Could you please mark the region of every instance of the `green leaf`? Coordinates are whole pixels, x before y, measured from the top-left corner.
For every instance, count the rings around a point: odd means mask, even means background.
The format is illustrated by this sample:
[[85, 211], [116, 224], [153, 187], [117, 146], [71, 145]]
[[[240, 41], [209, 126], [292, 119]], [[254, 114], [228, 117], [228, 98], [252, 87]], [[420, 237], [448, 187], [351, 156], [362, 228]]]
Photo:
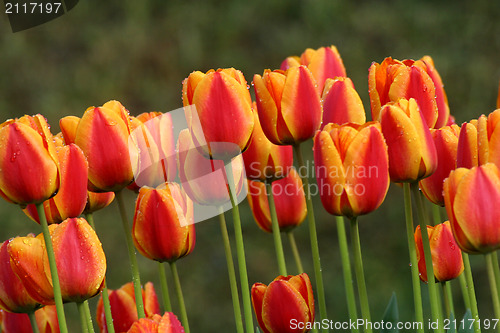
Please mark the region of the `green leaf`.
[[[449, 322], [449, 329], [445, 332], [450, 333], [456, 333], [455, 322], [454, 323], [455, 319], [454, 314], [453, 312], [450, 313]], [[447, 324], [446, 322], [445, 325]]]
[[385, 323], [390, 322], [393, 324], [391, 329], [386, 328], [389, 325], [385, 325], [385, 328], [381, 329], [379, 333], [399, 333], [399, 331], [396, 326], [399, 321], [399, 314], [398, 307], [397, 298], [395, 293], [393, 293], [391, 298], [387, 306], [384, 314], [382, 319]]
[[472, 315], [470, 309], [467, 309], [467, 310], [461, 322], [456, 324], [459, 328], [458, 333], [473, 333], [474, 331], [474, 327], [475, 326], [471, 325], [472, 320]]

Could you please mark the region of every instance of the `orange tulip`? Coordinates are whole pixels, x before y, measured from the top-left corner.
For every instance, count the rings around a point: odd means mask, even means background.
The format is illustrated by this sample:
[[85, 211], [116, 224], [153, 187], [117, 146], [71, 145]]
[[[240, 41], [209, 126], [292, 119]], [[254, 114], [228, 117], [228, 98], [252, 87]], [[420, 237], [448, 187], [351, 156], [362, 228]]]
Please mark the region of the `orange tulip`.
[[336, 47], [332, 45], [329, 47], [321, 47], [316, 50], [310, 49], [306, 49], [302, 54], [300, 60], [301, 60], [301, 64], [307, 66], [318, 83], [319, 92], [322, 92], [325, 85], [326, 80], [330, 78], [342, 77], [346, 77], [346, 71], [339, 53]]
[[459, 127], [456, 125], [439, 128], [441, 129], [432, 129], [430, 130], [437, 152], [437, 168], [432, 175], [420, 181], [420, 187], [424, 195], [432, 202], [437, 205], [444, 206], [443, 187], [443, 182], [448, 176], [450, 172], [456, 168], [457, 150], [458, 145]]
[[[470, 168], [474, 167], [479, 165], [478, 142], [478, 135], [477, 124], [478, 120], [474, 120], [469, 123], [463, 123], [460, 130], [457, 151], [457, 156], [456, 163], [457, 167]], [[484, 116], [479, 118], [483, 123], [485, 120]]]
[[[115, 290], [108, 290], [114, 327], [116, 332], [124, 332], [128, 331], [132, 324], [138, 320], [133, 283], [130, 282]], [[152, 283], [149, 282], [145, 284], [142, 294], [144, 305], [145, 315], [149, 318], [156, 314], [160, 314], [160, 308], [157, 296]], [[101, 332], [104, 333], [108, 333], [102, 297], [98, 300], [96, 320]]]
[[310, 70], [303, 66], [289, 68], [286, 72], [279, 70], [272, 71], [265, 70], [263, 76], [255, 75], [253, 80], [257, 103], [257, 108], [261, 125], [264, 133], [271, 142], [278, 145], [284, 145], [297, 144], [312, 138], [321, 125], [322, 108], [315, 80]]
[[180, 188], [177, 183], [169, 183], [166, 188], [141, 188], [136, 202], [136, 206], [132, 231], [132, 235], [134, 243], [139, 252], [147, 258], [161, 262], [173, 262], [180, 258], [189, 254], [193, 251], [195, 243], [195, 231], [193, 219], [193, 209], [192, 202]]
[[311, 284], [308, 275], [305, 273], [295, 276], [279, 276], [275, 279], [267, 286], [261, 283], [256, 283], [252, 286], [251, 293], [253, 307], [260, 327], [264, 333], [309, 332], [308, 326], [312, 326], [315, 314], [314, 309], [314, 299]]
[[[106, 268], [106, 259], [100, 242], [95, 232], [83, 218], [70, 218], [57, 225], [50, 225], [50, 230], [60, 282], [63, 301], [70, 302], [81, 302], [96, 295], [102, 289]], [[53, 304], [53, 294], [48, 259], [42, 234], [35, 237], [16, 237], [9, 243], [8, 247], [13, 269], [21, 280], [32, 297], [43, 304]]]
[[255, 123], [253, 132], [251, 142], [247, 150], [243, 154], [243, 158], [245, 165], [246, 176], [248, 179], [272, 182], [272, 181], [286, 177], [290, 169], [293, 165], [293, 151], [291, 146], [281, 146], [275, 145], [269, 141], [262, 130], [257, 114], [255, 112]]
[[344, 77], [338, 77], [334, 79], [326, 79], [325, 86], [322, 94], [323, 114], [323, 126], [329, 123], [335, 123], [339, 124], [350, 123], [364, 124], [366, 121], [366, 117], [364, 108], [361, 99], [355, 89], [351, 79]]
[[438, 112], [438, 117], [434, 126], [434, 128], [440, 128], [446, 125], [451, 125], [447, 123], [450, 121], [450, 113], [447, 96], [444, 87], [442, 80], [434, 65], [433, 59], [429, 56], [423, 56], [420, 60], [424, 62], [426, 66], [426, 71], [429, 75], [433, 82], [435, 87], [436, 99], [437, 106]]
[[118, 101], [111, 101], [106, 103], [101, 107], [91, 107], [86, 110], [77, 127], [74, 141], [83, 151], [88, 161], [89, 167], [89, 189], [93, 191], [106, 192], [111, 191], [115, 192], [120, 190], [132, 182], [133, 178], [133, 171], [129, 154], [128, 140], [130, 133], [130, 121], [128, 112]]
[[[53, 197], [43, 203], [45, 214], [49, 224], [58, 223], [70, 217], [78, 217], [83, 211], [87, 202], [88, 164], [82, 150], [74, 144], [69, 144], [71, 145], [59, 147], [57, 152], [60, 168], [60, 187], [58, 193]], [[23, 210], [31, 219], [40, 224], [38, 213], [35, 205], [30, 204]]]
[[[375, 121], [380, 119], [383, 106], [390, 102], [396, 102], [402, 98], [408, 99], [412, 98], [415, 99], [423, 116], [426, 127], [433, 128], [439, 128], [447, 123], [448, 117], [442, 117], [442, 122], [437, 123], [439, 116], [438, 106], [436, 102], [436, 91], [435, 84], [428, 72], [428, 67], [425, 61], [421, 60], [417, 61], [409, 60], [400, 61], [390, 58], [386, 58], [381, 64], [373, 63], [369, 70], [369, 91], [372, 113], [372, 117]], [[432, 65], [428, 65], [435, 78], [437, 73]]]
[[156, 314], [149, 318], [142, 318], [135, 322], [127, 332], [128, 333], [185, 333], [184, 329], [176, 316], [171, 312], [167, 312], [162, 316]]
[[[304, 191], [302, 181], [295, 169], [292, 167], [287, 177], [273, 182], [272, 187], [279, 226], [281, 231], [287, 231], [300, 225], [307, 215], [307, 211]], [[267, 232], [272, 233], [271, 219], [269, 206], [265, 184], [261, 182], [249, 180], [249, 190], [247, 198], [255, 220], [260, 228]]]
[[296, 56], [288, 56], [282, 63], [281, 62], [280, 69], [284, 71], [288, 70], [291, 67], [299, 66], [301, 65], [300, 60], [301, 60], [300, 57]]
[[[28, 315], [23, 313], [11, 313], [6, 311], [0, 310], [1, 328], [3, 333], [33, 333]], [[46, 306], [35, 311], [35, 317], [39, 331], [45, 333], [60, 333], [57, 317], [56, 306]]]
[[40, 115], [24, 116], [15, 120], [9, 120], [0, 125], [0, 196], [10, 202], [22, 205], [33, 203], [38, 204], [53, 196], [59, 190], [59, 182], [58, 161], [56, 151], [48, 125], [44, 117]]
[[[463, 272], [464, 268], [462, 253], [455, 240], [451, 229], [450, 222], [448, 221], [434, 226], [427, 226], [427, 231], [430, 242], [431, 251], [434, 275], [436, 280], [440, 282], [451, 280], [457, 277]], [[416, 246], [419, 274], [421, 280], [427, 283], [427, 273], [420, 226], [417, 226], [414, 235]]]
[[387, 148], [379, 124], [374, 122], [370, 122], [363, 125], [347, 124], [341, 126], [337, 124], [329, 124], [316, 134], [314, 141], [314, 149], [315, 171], [321, 200], [326, 210], [332, 214], [353, 217], [369, 213], [379, 207], [386, 195], [389, 185], [388, 162]]
[[[246, 80], [241, 72], [232, 68], [226, 69], [210, 70], [205, 74], [198, 71], [193, 72], [183, 82], [183, 103], [186, 113], [188, 125], [196, 143], [203, 151], [206, 156], [225, 160], [241, 153], [248, 147], [254, 124], [254, 120], [251, 107], [252, 103]], [[190, 107], [192, 104], [196, 108]]]
[[87, 199], [87, 203], [83, 212], [85, 214], [92, 213], [106, 207], [112, 203], [115, 197], [114, 192], [107, 192], [99, 193], [88, 191], [87, 194], [88, 195]]
[[389, 103], [384, 106], [381, 111], [381, 120], [382, 132], [384, 136], [388, 147], [389, 161], [389, 171], [392, 182], [411, 182], [419, 180], [429, 176], [437, 169], [437, 156], [436, 149], [429, 130], [425, 124], [416, 101], [413, 99], [407, 100], [401, 99], [396, 103]]
[[444, 183], [444, 191], [445, 205], [452, 228], [455, 239], [462, 250], [469, 253], [487, 253], [500, 248], [500, 211], [496, 208], [500, 199], [500, 172], [494, 163], [488, 163], [478, 167], [474, 167], [470, 169], [459, 168], [451, 172], [449, 176]]
[[25, 288], [20, 278], [16, 275], [11, 266], [10, 256], [8, 252], [8, 245], [12, 240], [8, 240], [0, 245], [0, 308], [10, 312], [26, 313], [33, 311], [41, 306], [36, 300], [31, 297]]

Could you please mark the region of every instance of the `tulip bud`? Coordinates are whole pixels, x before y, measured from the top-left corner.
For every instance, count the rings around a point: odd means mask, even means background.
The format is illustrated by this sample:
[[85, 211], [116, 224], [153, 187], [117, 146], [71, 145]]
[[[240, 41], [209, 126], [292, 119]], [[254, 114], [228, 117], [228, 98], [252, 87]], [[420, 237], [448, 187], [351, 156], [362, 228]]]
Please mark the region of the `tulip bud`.
[[[457, 277], [463, 272], [464, 268], [462, 253], [455, 240], [451, 229], [450, 222], [447, 221], [435, 226], [427, 226], [427, 231], [430, 243], [434, 275], [437, 281], [442, 282], [451, 280]], [[416, 246], [419, 274], [421, 280], [427, 283], [427, 273], [424, 253], [420, 226], [417, 226], [414, 235]]]
[[256, 283], [252, 286], [251, 293], [253, 306], [260, 328], [266, 333], [308, 332], [310, 330], [306, 328], [298, 330], [291, 325], [292, 322], [302, 323], [312, 325], [315, 317], [313, 292], [309, 278], [306, 272], [296, 276], [279, 276], [275, 279], [267, 286], [261, 283]]
[[445, 180], [443, 189], [444, 193], [445, 205], [453, 232], [455, 238], [458, 244], [463, 251], [473, 254], [480, 253], [488, 253], [500, 248], [500, 212], [497, 208], [498, 202], [500, 202], [500, 172], [494, 163], [488, 163], [478, 167], [474, 167], [470, 169], [459, 168], [451, 172], [448, 178]]
[[280, 68], [281, 70], [285, 71], [292, 67], [300, 66], [301, 65], [300, 61], [300, 57], [296, 56], [292, 56], [288, 57], [281, 63]]
[[355, 89], [351, 79], [344, 77], [337, 77], [334, 79], [326, 79], [325, 86], [322, 94], [323, 114], [323, 126], [329, 123], [335, 123], [340, 124], [349, 123], [364, 124], [366, 121], [366, 117], [364, 108], [361, 99]]
[[36, 204], [41, 203], [54, 195], [59, 190], [59, 166], [56, 151], [48, 125], [44, 117], [40, 115], [32, 116], [27, 116], [14, 120], [9, 120], [0, 125], [0, 196], [10, 202], [23, 205], [32, 203]]
[[[275, 205], [280, 231], [287, 231], [300, 225], [306, 217], [307, 213], [306, 202], [302, 181], [295, 169], [291, 168], [288, 176], [272, 183], [272, 189], [274, 197]], [[249, 181], [248, 201], [257, 225], [263, 230], [272, 234], [272, 224], [269, 206], [265, 184], [260, 181]]]
[[142, 318], [135, 322], [127, 332], [128, 333], [184, 333], [185, 331], [177, 317], [171, 312], [167, 312], [162, 316], [156, 314], [151, 317], [147, 318]]
[[382, 132], [384, 136], [388, 147], [389, 161], [389, 171], [392, 182], [413, 182], [429, 176], [434, 172], [437, 167], [437, 156], [436, 149], [429, 130], [422, 117], [418, 105], [414, 99], [407, 100], [401, 99], [396, 103], [389, 103], [384, 106], [381, 111], [381, 121]]
[[332, 45], [329, 47], [321, 47], [316, 50], [310, 49], [306, 49], [301, 56], [301, 64], [308, 67], [318, 84], [318, 90], [321, 94], [325, 85], [326, 80], [330, 78], [342, 77], [346, 77], [346, 71], [342, 60], [336, 47]]
[[263, 76], [255, 75], [253, 80], [257, 103], [257, 108], [261, 125], [264, 133], [271, 142], [278, 145], [286, 145], [297, 144], [312, 138], [321, 125], [322, 108], [315, 80], [310, 70], [303, 66], [289, 68], [286, 72], [279, 70], [273, 71], [265, 70]]
[[71, 144], [75, 142], [76, 133], [80, 118], [79, 118], [75, 116], [68, 116], [60, 119], [59, 124], [64, 141], [66, 145], [67, 145]]
[[[113, 325], [116, 332], [124, 332], [128, 331], [132, 324], [138, 320], [133, 283], [130, 282], [115, 290], [108, 290], [109, 294], [109, 298], [113, 320]], [[156, 293], [152, 282], [147, 282], [142, 292], [143, 302], [145, 306], [145, 315], [149, 318], [156, 314], [160, 314], [160, 308]], [[102, 297], [102, 295], [98, 301], [96, 318], [97, 323], [102, 333], [108, 333]]]
[[114, 192], [107, 192], [99, 193], [88, 191], [87, 194], [88, 195], [87, 199], [87, 203], [83, 212], [85, 214], [89, 214], [104, 208], [111, 204], [114, 200], [115, 196]]
[[[2, 333], [33, 333], [29, 317], [24, 313], [13, 313], [1, 310], [0, 311]], [[60, 333], [57, 317], [56, 306], [49, 306], [49, 305], [35, 311], [35, 318], [39, 331], [45, 333]]]
[[314, 141], [314, 151], [315, 169], [321, 200], [326, 210], [332, 214], [353, 217], [369, 213], [379, 207], [386, 195], [389, 185], [388, 162], [387, 148], [379, 124], [374, 122], [370, 122], [363, 125], [348, 124], [344, 125], [329, 124], [316, 134]]
[[173, 262], [180, 258], [189, 254], [194, 249], [195, 241], [195, 232], [193, 218], [193, 207], [191, 201], [176, 183], [169, 183], [166, 188], [160, 189], [146, 188], [148, 187], [141, 188], [137, 200], [132, 231], [132, 235], [134, 243], [139, 252], [147, 258], [161, 262]]
[[[243, 152], [248, 146], [254, 123], [251, 107], [251, 99], [246, 80], [241, 72], [232, 68], [215, 70], [211, 70], [204, 74], [200, 72], [193, 72], [183, 82], [183, 102], [187, 115], [188, 126], [194, 138], [206, 156], [226, 160]], [[196, 108], [188, 107], [192, 105]]]
[[429, 75], [435, 86], [436, 100], [438, 112], [438, 117], [434, 126], [437, 129], [447, 125], [450, 118], [450, 111], [447, 97], [442, 80], [434, 65], [433, 59], [429, 56], [425, 56], [420, 60], [425, 63], [426, 67], [426, 71]]

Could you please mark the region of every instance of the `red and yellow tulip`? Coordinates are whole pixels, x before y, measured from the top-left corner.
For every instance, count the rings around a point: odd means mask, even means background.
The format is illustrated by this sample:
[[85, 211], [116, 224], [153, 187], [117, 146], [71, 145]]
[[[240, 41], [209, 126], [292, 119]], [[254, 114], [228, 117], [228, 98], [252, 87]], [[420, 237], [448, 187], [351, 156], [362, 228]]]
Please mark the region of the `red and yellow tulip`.
[[[28, 315], [24, 313], [13, 313], [1, 310], [0, 309], [1, 329], [3, 333], [31, 333], [33, 332]], [[35, 311], [35, 318], [39, 331], [45, 333], [60, 333], [57, 316], [56, 307], [48, 305]]]
[[171, 312], [167, 312], [162, 316], [156, 314], [151, 317], [139, 319], [138, 321], [134, 322], [130, 329], [126, 333], [184, 333], [185, 331], [177, 317]]
[[322, 93], [323, 115], [322, 124], [335, 123], [340, 124], [349, 123], [364, 124], [366, 121], [366, 117], [364, 108], [361, 99], [356, 91], [350, 78], [344, 77], [338, 77], [334, 79], [327, 79]]
[[[427, 226], [427, 231], [430, 242], [430, 247], [431, 251], [434, 275], [436, 280], [440, 282], [451, 280], [458, 277], [464, 271], [464, 266], [462, 257], [462, 253], [455, 240], [451, 229], [450, 222], [448, 221], [434, 226]], [[427, 283], [427, 273], [420, 226], [417, 226], [414, 235], [416, 246], [419, 274], [421, 280]]]
[[478, 167], [474, 167], [470, 169], [459, 168], [451, 172], [449, 176], [444, 183], [444, 191], [445, 205], [455, 238], [458, 244], [463, 251], [470, 253], [487, 253], [500, 248], [500, 212], [497, 208], [500, 197], [500, 172], [494, 163], [488, 163]]
[[326, 210], [332, 214], [353, 217], [369, 213], [379, 207], [386, 195], [389, 185], [388, 160], [387, 147], [383, 138], [379, 123], [371, 122], [363, 125], [349, 124], [342, 125], [334, 124], [327, 124], [323, 130], [318, 132], [314, 139], [314, 151], [315, 169], [321, 201]]
[[296, 276], [279, 276], [275, 279], [267, 286], [261, 283], [256, 283], [252, 286], [251, 295], [253, 307], [260, 327], [264, 333], [308, 332], [310, 329], [305, 328], [301, 329], [294, 328], [291, 322], [300, 323], [305, 326], [312, 325], [315, 316], [313, 292], [309, 278], [306, 272]]
[[322, 92], [325, 85], [326, 80], [330, 78], [332, 79], [338, 77], [346, 77], [346, 71], [340, 55], [336, 47], [332, 45], [329, 47], [321, 47], [316, 50], [309, 48], [303, 52], [300, 58], [300, 64], [308, 67], [318, 84], [318, 88], [319, 92]]
[[259, 117], [263, 131], [269, 140], [276, 145], [286, 145], [297, 144], [312, 138], [321, 125], [322, 108], [316, 82], [310, 70], [306, 66], [290, 67], [286, 72], [281, 70], [265, 70], [263, 76], [255, 75], [253, 80]]
[[382, 130], [384, 136], [388, 147], [389, 161], [389, 171], [392, 182], [414, 182], [429, 176], [437, 169], [437, 154], [434, 142], [427, 126], [414, 99], [400, 99], [397, 103], [387, 103], [381, 110], [380, 119]]

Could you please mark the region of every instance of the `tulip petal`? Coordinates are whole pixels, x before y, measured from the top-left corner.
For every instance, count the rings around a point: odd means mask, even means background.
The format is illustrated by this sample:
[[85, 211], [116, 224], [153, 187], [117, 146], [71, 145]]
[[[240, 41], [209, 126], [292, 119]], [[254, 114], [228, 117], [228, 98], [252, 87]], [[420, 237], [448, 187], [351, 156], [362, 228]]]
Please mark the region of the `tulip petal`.
[[59, 124], [66, 145], [68, 145], [75, 142], [76, 134], [77, 129], [80, 118], [79, 118], [75, 116], [68, 116], [60, 119]]
[[461, 128], [460, 133], [458, 144], [457, 153], [457, 167], [470, 168], [478, 165], [478, 144], [477, 127], [470, 123], [464, 123]]
[[[254, 75], [253, 83], [256, 96], [256, 101], [258, 113], [262, 129], [268, 139], [273, 143], [278, 145], [283, 144], [278, 133], [278, 115], [279, 111], [278, 107], [281, 107], [281, 103], [282, 91], [286, 78], [282, 73], [268, 72], [264, 73], [265, 78], [263, 78], [259, 75]], [[268, 83], [269, 87], [265, 84]]]
[[263, 332], [264, 333], [270, 333], [265, 324], [262, 317], [263, 315], [263, 301], [264, 297], [267, 287], [265, 284], [259, 283], [255, 283], [251, 289], [251, 296], [253, 308], [259, 325]]
[[325, 88], [322, 95], [323, 105], [323, 125], [333, 122], [338, 124], [353, 123], [362, 124], [366, 122], [365, 111], [361, 99], [356, 91], [352, 82], [349, 78], [338, 77], [334, 79], [328, 79], [325, 83]]
[[158, 328], [158, 332], [167, 333], [184, 333], [184, 329], [181, 324], [177, 317], [171, 312], [166, 312], [162, 317], [159, 323]]
[[436, 225], [430, 239], [430, 244], [433, 264], [434, 274], [437, 280], [441, 282], [453, 279], [459, 276], [464, 271], [464, 267], [461, 250], [460, 251], [452, 233], [450, 224], [448, 221], [444, 223]]

